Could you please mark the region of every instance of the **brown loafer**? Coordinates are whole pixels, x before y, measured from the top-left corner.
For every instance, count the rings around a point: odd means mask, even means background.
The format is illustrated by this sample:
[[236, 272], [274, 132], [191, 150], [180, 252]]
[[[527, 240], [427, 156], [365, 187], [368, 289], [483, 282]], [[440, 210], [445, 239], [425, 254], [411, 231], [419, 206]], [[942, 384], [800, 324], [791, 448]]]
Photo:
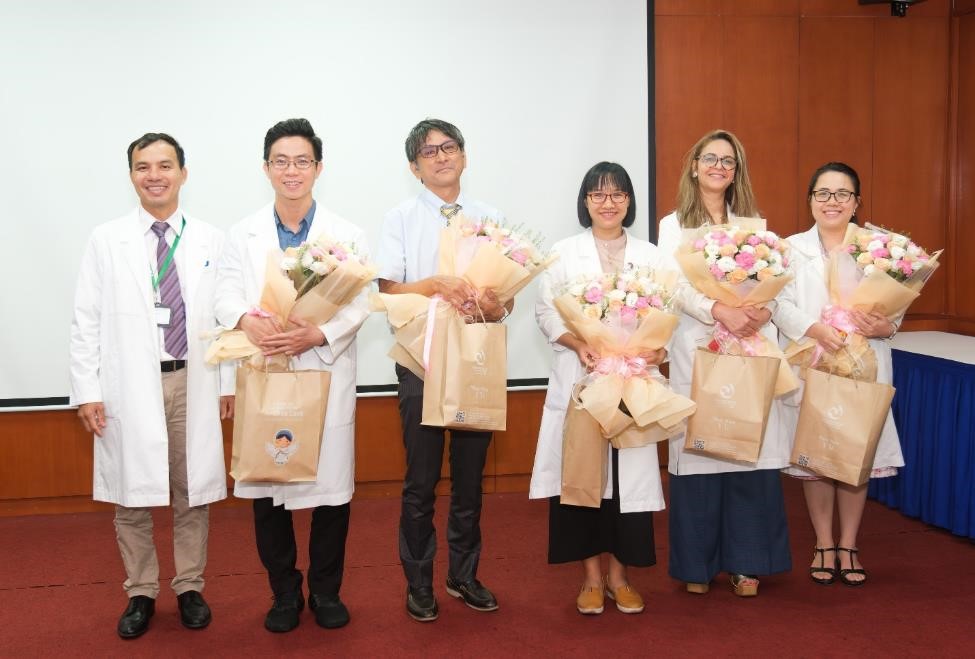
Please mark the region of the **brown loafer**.
[[640, 594], [633, 589], [628, 583], [614, 590], [609, 584], [608, 579], [604, 582], [607, 596], [616, 602], [616, 607], [620, 612], [628, 614], [635, 614], [640, 613], [644, 610], [645, 606], [643, 599]]
[[584, 585], [581, 590], [577, 598], [576, 604], [578, 612], [585, 615], [597, 615], [602, 613], [604, 609], [604, 596], [605, 592], [602, 586], [596, 587], [592, 587]]

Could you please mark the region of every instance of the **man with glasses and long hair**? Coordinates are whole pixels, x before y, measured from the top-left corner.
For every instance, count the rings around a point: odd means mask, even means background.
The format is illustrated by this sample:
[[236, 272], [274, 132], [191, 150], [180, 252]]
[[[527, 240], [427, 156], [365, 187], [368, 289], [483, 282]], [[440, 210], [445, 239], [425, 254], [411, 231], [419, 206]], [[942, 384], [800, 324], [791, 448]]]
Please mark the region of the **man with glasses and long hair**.
[[306, 483], [269, 484], [236, 482], [234, 493], [237, 497], [252, 499], [258, 552], [269, 578], [275, 602], [265, 617], [265, 628], [273, 632], [289, 632], [297, 626], [304, 603], [301, 572], [296, 569], [296, 543], [291, 510], [312, 508], [308, 575], [309, 604], [318, 625], [328, 629], [348, 624], [349, 612], [339, 598], [354, 481], [354, 421], [356, 398], [356, 333], [368, 314], [366, 290], [320, 327], [294, 317], [284, 326], [258, 312], [269, 253], [295, 246], [324, 234], [337, 241], [355, 245], [359, 254], [368, 256], [365, 235], [357, 226], [317, 205], [312, 190], [323, 168], [322, 142], [306, 119], [287, 119], [269, 128], [264, 141], [263, 168], [275, 193], [274, 201], [230, 229], [225, 259], [220, 266], [218, 280], [217, 316], [223, 326], [240, 328], [265, 356], [286, 355], [296, 370], [330, 370], [331, 377], [317, 479]]
[[[459, 179], [466, 165], [465, 141], [458, 127], [442, 120], [428, 119], [419, 122], [410, 132], [404, 145], [410, 170], [425, 188], [419, 195], [398, 205], [385, 215], [379, 246], [379, 291], [386, 293], [416, 293], [428, 296], [438, 295], [466, 315], [473, 313], [476, 300], [487, 322], [502, 320], [508, 313], [491, 290], [478, 291], [463, 279], [437, 274], [440, 232], [457, 212], [473, 218], [500, 218], [499, 211], [462, 193]], [[399, 403], [407, 465], [403, 489], [399, 536], [400, 558], [408, 584], [405, 606], [410, 617], [424, 623], [438, 618], [438, 606], [433, 591], [433, 565], [436, 549], [436, 534], [433, 522], [436, 485], [440, 477], [445, 438], [444, 428], [421, 425], [423, 381], [406, 368], [396, 365]], [[477, 611], [494, 611], [499, 607], [494, 595], [476, 579], [481, 546], [480, 516], [482, 496], [481, 481], [491, 433], [451, 430], [450, 460], [451, 496], [447, 533], [449, 557], [446, 591]]]

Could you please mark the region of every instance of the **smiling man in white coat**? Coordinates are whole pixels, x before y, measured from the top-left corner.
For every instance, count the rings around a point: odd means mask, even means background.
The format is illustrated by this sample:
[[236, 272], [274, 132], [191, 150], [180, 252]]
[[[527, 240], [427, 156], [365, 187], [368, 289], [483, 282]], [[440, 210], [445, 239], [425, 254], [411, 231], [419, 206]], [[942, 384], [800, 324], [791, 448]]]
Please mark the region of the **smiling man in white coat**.
[[208, 504], [227, 497], [221, 419], [233, 415], [233, 398], [219, 393], [233, 393], [232, 376], [221, 381], [220, 370], [203, 362], [206, 342], [202, 335], [216, 326], [213, 304], [217, 262], [224, 242], [221, 231], [182, 212], [178, 194], [187, 176], [184, 151], [175, 139], [163, 133], [146, 133], [128, 147], [130, 177], [140, 201], [139, 207], [122, 217], [97, 227], [89, 240], [78, 277], [70, 339], [71, 399], [85, 428], [95, 434], [93, 499], [116, 504], [115, 527], [127, 578], [123, 585], [130, 601], [116, 628], [122, 638], [134, 638], [147, 631], [159, 591], [159, 569], [154, 542], [151, 507], [172, 505], [175, 576], [171, 584], [177, 598], [182, 625], [194, 629], [208, 626], [212, 614], [201, 593], [207, 553]]
[[309, 604], [320, 627], [335, 628], [349, 623], [349, 613], [339, 598], [354, 481], [354, 427], [356, 396], [356, 333], [368, 314], [367, 289], [320, 327], [293, 318], [283, 329], [277, 322], [248, 312], [259, 306], [269, 252], [281, 250], [325, 234], [336, 241], [353, 244], [361, 257], [369, 256], [364, 234], [357, 226], [318, 206], [313, 197], [313, 187], [322, 170], [322, 142], [306, 119], [289, 119], [274, 125], [266, 134], [264, 145], [264, 170], [276, 195], [274, 201], [238, 223], [230, 231], [226, 253], [220, 265], [216, 313], [222, 325], [243, 330], [250, 341], [267, 355], [290, 355], [294, 369], [330, 370], [331, 380], [316, 482], [276, 484], [236, 482], [234, 496], [253, 499], [256, 540], [259, 555], [268, 575], [275, 602], [265, 618], [266, 630], [284, 633], [297, 627], [304, 604], [301, 572], [296, 569], [297, 550], [291, 510], [312, 508], [308, 574]]

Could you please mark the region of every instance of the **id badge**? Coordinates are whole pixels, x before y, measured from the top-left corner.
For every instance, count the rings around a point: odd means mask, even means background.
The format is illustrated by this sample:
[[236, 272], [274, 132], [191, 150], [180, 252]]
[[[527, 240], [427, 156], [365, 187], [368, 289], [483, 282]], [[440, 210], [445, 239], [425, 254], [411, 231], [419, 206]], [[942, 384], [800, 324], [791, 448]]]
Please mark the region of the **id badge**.
[[168, 328], [170, 325], [172, 312], [170, 307], [164, 305], [160, 302], [156, 302], [154, 306], [154, 314], [157, 326], [160, 328]]

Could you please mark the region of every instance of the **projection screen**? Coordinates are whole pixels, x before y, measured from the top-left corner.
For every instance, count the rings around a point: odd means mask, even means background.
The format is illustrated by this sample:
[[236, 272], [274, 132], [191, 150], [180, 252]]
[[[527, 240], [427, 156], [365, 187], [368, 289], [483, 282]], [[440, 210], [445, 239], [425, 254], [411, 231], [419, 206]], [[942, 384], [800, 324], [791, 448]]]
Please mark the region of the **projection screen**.
[[[577, 232], [576, 197], [583, 173], [600, 159], [623, 163], [634, 180], [638, 202], [635, 235], [649, 235], [648, 4], [645, 0], [369, 0], [365, 1], [297, 0], [292, 2], [172, 0], [161, 5], [123, 0], [39, 0], [7, 6], [0, 28], [0, 83], [3, 207], [0, 409], [65, 405], [68, 392], [68, 337], [75, 280], [81, 253], [92, 227], [126, 213], [138, 203], [127, 173], [125, 150], [130, 141], [147, 131], [170, 132], [185, 146], [189, 176], [180, 196], [184, 210], [225, 229], [273, 198], [261, 167], [263, 135], [278, 119], [308, 117], [325, 142], [324, 171], [315, 189], [318, 203], [362, 226], [374, 250], [384, 212], [422, 189], [409, 170], [402, 145], [410, 128], [423, 117], [440, 117], [458, 125], [467, 139], [468, 168], [463, 179], [464, 192], [503, 210], [509, 221], [535, 226], [551, 243]], [[534, 324], [534, 285], [519, 295], [509, 326], [509, 385], [541, 385], [548, 374], [551, 351]], [[392, 338], [382, 316], [374, 313], [359, 332], [359, 391], [390, 392], [395, 378], [388, 352]]]

